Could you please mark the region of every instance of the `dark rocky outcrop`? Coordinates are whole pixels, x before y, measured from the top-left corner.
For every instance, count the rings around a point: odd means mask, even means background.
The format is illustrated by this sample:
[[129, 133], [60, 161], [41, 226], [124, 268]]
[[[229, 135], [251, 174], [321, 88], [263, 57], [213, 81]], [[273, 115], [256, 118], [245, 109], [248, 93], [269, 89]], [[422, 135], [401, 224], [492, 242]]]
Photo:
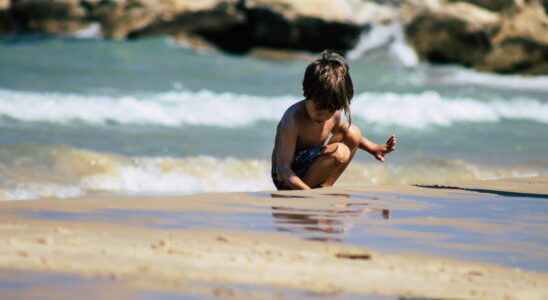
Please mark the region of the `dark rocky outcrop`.
[[280, 49], [292, 49], [319, 52], [327, 48], [343, 51], [353, 48], [357, 43], [361, 30], [361, 26], [337, 22], [329, 22], [321, 19], [309, 17], [300, 17], [291, 21], [286, 20], [280, 15], [264, 10], [252, 10], [247, 12], [248, 22], [234, 26], [225, 32], [197, 31], [197, 33], [224, 49], [237, 52], [245, 52], [254, 47], [264, 47]]
[[100, 24], [100, 34], [106, 38], [121, 39], [170, 34], [179, 38], [190, 39], [198, 38], [226, 51], [237, 53], [245, 53], [256, 47], [279, 49], [292, 49], [318, 52], [326, 48], [332, 48], [343, 52], [355, 47], [363, 29], [375, 24], [400, 23], [404, 26], [407, 40], [422, 60], [438, 63], [455, 63], [485, 71], [508, 73], [547, 74], [548, 62], [548, 0], [341, 0], [335, 1], [325, 0], [127, 0], [0, 0], [0, 32], [37, 32], [49, 34], [70, 34], [89, 27], [93, 24]]
[[2, 33], [6, 33], [10, 31], [11, 31], [14, 26], [12, 23], [13, 22], [10, 13], [11, 4], [10, 0], [0, 0], [0, 34]]
[[342, 22], [330, 21], [315, 17], [299, 16], [293, 19], [289, 19], [281, 13], [262, 7], [247, 9], [241, 8], [228, 15], [225, 10], [216, 9], [205, 11], [200, 11], [181, 15], [167, 22], [161, 21], [142, 29], [129, 32], [128, 36], [134, 38], [162, 33], [177, 34], [182, 32], [191, 33], [202, 37], [224, 50], [237, 53], [246, 52], [255, 47], [264, 47], [280, 49], [296, 49], [316, 52], [331, 48], [343, 51], [352, 48], [356, 43], [361, 31], [361, 26]]
[[12, 26], [17, 30], [27, 32], [40, 32], [50, 34], [56, 34], [64, 32], [73, 32], [88, 27], [90, 23], [86, 18], [86, 12], [79, 4], [79, 0], [12, 0], [9, 14], [12, 21]]
[[461, 19], [450, 16], [424, 13], [416, 17], [406, 27], [406, 34], [421, 59], [436, 63], [459, 63], [466, 66], [472, 66], [489, 52], [491, 47], [488, 35], [483, 28], [471, 27]]
[[222, 49], [233, 52], [246, 52], [255, 47], [266, 47], [278, 49], [296, 49], [317, 52], [327, 48], [331, 48], [343, 51], [354, 47], [358, 39], [362, 26], [358, 24], [327, 19], [317, 16], [298, 13], [293, 16], [289, 16], [288, 11], [292, 7], [282, 7], [282, 9], [262, 3], [247, 4], [252, 1], [240, 1], [229, 14], [226, 4], [222, 8], [183, 14], [167, 22], [162, 20], [143, 29], [130, 32], [129, 37], [137, 37], [167, 32], [174, 34], [185, 32], [201, 36]]
[[493, 11], [498, 12], [500, 12], [513, 6], [514, 4], [514, 0], [449, 0], [450, 3], [463, 2], [469, 3], [477, 6], [483, 8]]
[[102, 35], [107, 38], [122, 39], [164, 34], [178, 35], [182, 33], [200, 36], [222, 49], [233, 52], [245, 52], [254, 47], [265, 47], [307, 50], [316, 52], [327, 48], [331, 48], [343, 51], [352, 48], [356, 43], [362, 27], [350, 19], [340, 18], [340, 14], [329, 12], [302, 12], [302, 4], [293, 5], [293, 1], [279, 0], [275, 1], [247, 0], [206, 0], [202, 1], [176, 0], [11, 0], [11, 6], [1, 20], [13, 20], [6, 28], [20, 32], [37, 32], [49, 34], [69, 34], [88, 27], [93, 23], [101, 24]]

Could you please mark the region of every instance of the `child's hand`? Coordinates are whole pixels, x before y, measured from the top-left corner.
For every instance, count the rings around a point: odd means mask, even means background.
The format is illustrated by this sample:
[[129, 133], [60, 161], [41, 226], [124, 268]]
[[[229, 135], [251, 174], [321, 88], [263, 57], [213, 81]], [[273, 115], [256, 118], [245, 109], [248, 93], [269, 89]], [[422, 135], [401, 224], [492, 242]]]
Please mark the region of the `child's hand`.
[[377, 150], [375, 152], [375, 158], [381, 162], [384, 162], [384, 156], [394, 150], [397, 143], [397, 141], [395, 135], [392, 135], [387, 141], [385, 145], [379, 145]]

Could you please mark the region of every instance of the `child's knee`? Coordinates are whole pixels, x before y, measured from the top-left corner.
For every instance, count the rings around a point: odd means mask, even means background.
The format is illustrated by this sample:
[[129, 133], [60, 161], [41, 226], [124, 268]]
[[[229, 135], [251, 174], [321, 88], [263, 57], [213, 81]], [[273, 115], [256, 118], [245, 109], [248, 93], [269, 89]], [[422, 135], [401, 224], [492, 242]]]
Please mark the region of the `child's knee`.
[[350, 125], [348, 129], [348, 136], [354, 141], [359, 144], [361, 137], [361, 131], [358, 127], [354, 125]]
[[344, 132], [345, 134], [345, 139], [347, 144], [350, 144], [351, 147], [355, 147], [358, 146], [361, 138], [361, 132], [359, 128], [357, 126], [353, 125], [345, 124]]
[[337, 148], [332, 152], [330, 153], [330, 157], [338, 164], [347, 164], [350, 158], [351, 152], [347, 145], [343, 143], [336, 143]]

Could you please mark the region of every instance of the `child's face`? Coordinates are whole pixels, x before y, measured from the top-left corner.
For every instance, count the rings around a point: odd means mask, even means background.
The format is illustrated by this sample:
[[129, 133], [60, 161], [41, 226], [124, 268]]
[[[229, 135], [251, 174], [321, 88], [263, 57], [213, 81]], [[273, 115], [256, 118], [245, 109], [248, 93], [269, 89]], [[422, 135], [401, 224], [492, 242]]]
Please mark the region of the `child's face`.
[[332, 111], [327, 109], [318, 109], [314, 101], [310, 100], [306, 100], [305, 102], [306, 110], [311, 119], [317, 122], [324, 122], [332, 118], [336, 111]]

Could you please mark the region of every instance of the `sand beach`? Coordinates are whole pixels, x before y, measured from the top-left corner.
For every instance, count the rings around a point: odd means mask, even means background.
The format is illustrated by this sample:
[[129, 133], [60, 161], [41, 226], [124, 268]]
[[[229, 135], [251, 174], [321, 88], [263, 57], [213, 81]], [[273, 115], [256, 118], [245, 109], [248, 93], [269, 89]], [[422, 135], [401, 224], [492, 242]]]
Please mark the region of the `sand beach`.
[[[0, 0], [0, 299], [448, 299], [548, 299], [548, 101], [548, 10], [547, 1], [436, 0], [432, 1], [327, 1], [263, 0], [178, 0], [86, 1]], [[354, 87], [351, 109], [352, 121], [371, 142], [383, 143], [392, 135], [397, 136], [397, 149], [381, 164], [367, 152], [359, 151], [333, 188], [308, 191], [276, 192], [271, 177], [271, 159], [278, 123], [288, 107], [303, 99], [303, 74], [309, 62], [327, 47], [340, 51], [347, 58]]]
[[[338, 187], [308, 191], [204, 194], [174, 197], [115, 197], [109, 196], [0, 202], [0, 297], [7, 299], [45, 298], [52, 299], [67, 298], [86, 291], [83, 298], [152, 298], [158, 296], [209, 298], [214, 297], [244, 299], [282, 299], [311, 298], [342, 299], [363, 297], [469, 299], [546, 299], [548, 295], [548, 241], [546, 204], [548, 200], [548, 177], [533, 177], [467, 182], [449, 187], [434, 186], [424, 187], [414, 186]], [[62, 283], [66, 276], [76, 283], [70, 289]]]

